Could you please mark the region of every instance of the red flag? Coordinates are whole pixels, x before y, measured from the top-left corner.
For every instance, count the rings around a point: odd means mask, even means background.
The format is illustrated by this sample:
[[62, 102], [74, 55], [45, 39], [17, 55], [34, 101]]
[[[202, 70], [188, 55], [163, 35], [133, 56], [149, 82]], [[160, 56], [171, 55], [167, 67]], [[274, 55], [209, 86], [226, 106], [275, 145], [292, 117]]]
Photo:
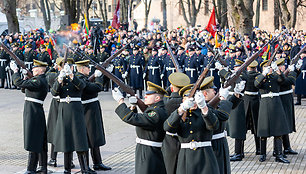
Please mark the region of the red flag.
[[120, 19], [119, 21], [120, 11], [120, 0], [118, 0], [117, 6], [113, 17], [112, 23], [112, 27], [116, 29], [119, 29], [120, 25]]
[[214, 38], [215, 36], [215, 32], [217, 31], [216, 24], [215, 11], [214, 7], [210, 17], [207, 27], [205, 28]]

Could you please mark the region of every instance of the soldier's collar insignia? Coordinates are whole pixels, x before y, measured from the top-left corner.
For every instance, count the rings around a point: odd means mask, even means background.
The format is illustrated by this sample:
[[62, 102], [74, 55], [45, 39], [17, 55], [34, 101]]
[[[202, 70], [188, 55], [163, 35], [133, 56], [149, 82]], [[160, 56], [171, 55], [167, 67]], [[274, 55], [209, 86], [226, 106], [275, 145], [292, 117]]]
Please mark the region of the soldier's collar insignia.
[[148, 114], [149, 117], [154, 117], [156, 114], [156, 112], [154, 111], [150, 111]]

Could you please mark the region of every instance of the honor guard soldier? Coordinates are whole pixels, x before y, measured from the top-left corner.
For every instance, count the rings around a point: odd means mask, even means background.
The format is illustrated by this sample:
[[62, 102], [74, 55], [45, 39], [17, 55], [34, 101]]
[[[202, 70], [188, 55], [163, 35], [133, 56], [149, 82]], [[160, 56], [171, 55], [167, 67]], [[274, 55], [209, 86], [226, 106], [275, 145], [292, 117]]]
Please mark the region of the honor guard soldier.
[[19, 47], [21, 46], [16, 42], [12, 44], [12, 48], [13, 52], [20, 60], [24, 61], [24, 56], [22, 51]]
[[290, 162], [283, 157], [282, 146], [282, 136], [286, 135], [290, 132], [288, 124], [286, 118], [285, 112], [279, 95], [280, 85], [284, 80], [284, 76], [279, 70], [275, 62], [271, 64], [271, 67], [267, 65], [268, 60], [266, 60], [261, 63], [261, 67], [263, 68], [263, 73], [256, 76], [254, 84], [259, 89], [261, 96], [260, 104], [259, 109], [258, 128], [257, 133], [260, 138], [261, 136], [260, 145], [260, 151], [261, 155], [258, 161], [262, 162], [266, 160], [266, 151], [267, 137], [274, 136], [274, 149], [276, 158], [275, 159], [276, 162], [288, 163]]
[[[1, 84], [0, 88], [4, 88], [4, 84], [6, 79], [7, 79], [7, 73], [6, 75], [7, 68], [6, 68], [10, 60], [10, 57], [9, 56], [2, 47], [1, 45], [0, 50], [0, 74]], [[7, 89], [9, 85], [9, 84], [8, 82], [7, 85]]]
[[[109, 54], [105, 51], [106, 47], [106, 45], [104, 44], [102, 45], [100, 45], [100, 50], [97, 56], [97, 59], [99, 64], [103, 64], [106, 59], [109, 58]], [[104, 76], [102, 77], [103, 79], [103, 87], [105, 92], [107, 92], [109, 90], [109, 86], [110, 80], [108, 77]]]
[[[47, 123], [47, 142], [51, 144], [50, 156], [50, 160], [48, 161], [48, 165], [53, 167], [57, 167], [57, 152], [54, 151], [54, 145], [53, 141], [54, 139], [55, 129], [57, 122], [59, 105], [60, 101], [60, 96], [53, 96], [50, 106], [49, 111]], [[59, 73], [62, 69], [62, 65], [64, 58], [60, 57], [56, 59], [55, 67], [50, 68], [50, 70], [46, 73], [46, 77], [49, 87], [52, 88], [59, 74]], [[72, 58], [68, 58], [67, 61], [68, 64], [74, 64], [74, 60]], [[73, 169], [76, 166], [71, 161], [71, 165]]]
[[189, 52], [188, 54], [189, 54], [185, 59], [183, 64], [184, 68], [184, 71], [187, 76], [189, 76], [191, 83], [195, 83], [197, 81], [198, 77], [198, 63], [196, 57], [194, 53], [194, 48], [195, 47], [191, 46], [188, 48]]
[[[280, 86], [280, 91], [279, 93], [282, 103], [285, 113], [290, 132], [288, 133], [296, 132], [295, 120], [294, 101], [292, 93], [293, 93], [292, 85], [295, 85], [296, 78], [297, 74], [295, 71], [295, 65], [289, 65], [288, 69], [290, 71], [288, 75]], [[290, 145], [289, 135], [287, 134], [282, 136], [284, 151], [284, 155], [289, 154], [295, 155], [299, 153], [293, 151]], [[275, 61], [275, 62], [282, 73], [286, 70], [285, 64], [285, 60], [284, 58], [280, 58]]]
[[229, 57], [230, 58], [226, 59], [229, 69], [233, 70], [234, 68], [236, 56], [236, 53], [235, 46], [231, 44], [229, 46]]
[[12, 76], [14, 84], [18, 87], [25, 89], [25, 100], [23, 117], [24, 137], [24, 146], [25, 150], [29, 151], [28, 164], [26, 173], [32, 174], [36, 173], [36, 169], [38, 161], [38, 155], [45, 156], [42, 166], [41, 173], [47, 174], [47, 142], [46, 123], [44, 111], [43, 107], [43, 103], [47, 95], [48, 91], [48, 85], [45, 74], [47, 63], [35, 60], [34, 59], [33, 73], [33, 77], [29, 79], [23, 80], [20, 76], [17, 65], [13, 62], [10, 63], [10, 67], [14, 72], [13, 76]]
[[[122, 54], [116, 57], [112, 60], [112, 63], [114, 67], [114, 75], [118, 77], [119, 79], [123, 80], [123, 75], [127, 70], [127, 64], [126, 60], [125, 60], [129, 53], [128, 49], [125, 49]], [[118, 84], [115, 84], [115, 88], [117, 85]]]
[[[182, 98], [179, 94], [179, 90], [183, 87], [189, 84], [190, 84], [190, 80], [188, 76], [185, 74], [180, 72], [177, 72], [170, 74], [169, 79], [171, 91], [171, 95], [168, 97], [164, 97], [165, 108], [167, 112], [168, 116], [179, 107], [182, 102]], [[167, 174], [175, 174], [176, 172], [178, 156], [180, 149], [180, 142], [179, 142], [177, 134], [175, 133], [166, 132], [166, 135], [163, 142], [162, 149], [165, 164], [166, 168]]]
[[185, 49], [181, 46], [179, 46], [177, 56], [177, 60], [180, 66], [181, 69], [183, 65], [183, 62], [185, 59], [187, 55], [185, 52]]
[[144, 58], [139, 52], [139, 49], [136, 45], [133, 49], [133, 53], [130, 57], [129, 60], [129, 64], [127, 70], [123, 76], [121, 77], [126, 78], [129, 73], [130, 83], [130, 85], [134, 90], [136, 94], [138, 89], [139, 93], [139, 97], [142, 98], [143, 82], [143, 68], [145, 63]]
[[32, 68], [33, 60], [36, 59], [37, 59], [37, 58], [36, 54], [32, 48], [32, 44], [30, 43], [29, 43], [25, 45], [24, 61], [25, 64], [30, 71]]
[[[155, 84], [148, 81], [146, 86], [148, 86], [145, 97], [144, 102], [148, 106], [146, 110], [142, 113], [137, 113], [135, 106], [128, 108], [124, 101], [122, 93], [116, 87], [113, 91], [113, 97], [119, 104], [115, 111], [118, 116], [125, 122], [132, 125], [136, 126], [136, 132], [137, 136], [136, 140], [137, 144], [136, 146], [135, 165], [135, 174], [166, 174], [165, 166], [161, 149], [163, 140], [165, 136], [165, 131], [163, 130], [163, 126], [164, 122], [167, 118], [167, 114], [164, 106], [163, 97], [167, 92], [161, 87]], [[137, 101], [136, 97], [130, 97], [129, 101], [133, 105], [135, 105]]]
[[169, 75], [175, 72], [175, 70], [176, 70], [174, 65], [172, 59], [171, 59], [169, 54], [167, 54], [167, 49], [164, 45], [164, 47], [162, 47], [162, 54], [164, 54], [160, 56], [160, 58], [163, 62], [163, 70], [161, 74], [161, 79], [162, 79], [164, 84], [163, 84], [164, 86], [162, 87], [166, 88], [170, 86], [170, 83], [168, 79]]
[[37, 59], [37, 60], [45, 62], [47, 62], [48, 66], [52, 66], [52, 62], [49, 54], [46, 50], [46, 49], [45, 45], [41, 44], [40, 47], [40, 53], [38, 58]]
[[199, 72], [198, 72], [199, 74], [203, 71], [204, 67], [205, 56], [201, 53], [201, 47], [198, 47], [197, 45], [196, 49], [195, 54], [197, 61], [199, 64]]
[[152, 55], [148, 58], [148, 62], [146, 67], [144, 71], [143, 78], [144, 80], [146, 76], [148, 73], [148, 81], [149, 81], [160, 86], [162, 86], [161, 79], [160, 80], [161, 73], [161, 69], [163, 65], [161, 60], [159, 59], [158, 54], [158, 50], [155, 48], [153, 48], [152, 51]]
[[[102, 113], [98, 96], [98, 92], [103, 91], [103, 79], [101, 78], [102, 72], [96, 69], [94, 73], [95, 78], [95, 82], [90, 82], [88, 79], [90, 71], [89, 64], [90, 60], [85, 60], [74, 63], [77, 65], [77, 71], [76, 76], [86, 84], [86, 86], [82, 92], [82, 96], [81, 97], [84, 110], [85, 119], [86, 127], [88, 138], [88, 142], [91, 153], [91, 155], [93, 162], [93, 170], [111, 170], [111, 168], [106, 166], [102, 163], [102, 160], [99, 147], [106, 144], [105, 137], [103, 122], [102, 117]], [[89, 160], [89, 155], [87, 155], [87, 160]]]
[[56, 79], [51, 90], [52, 95], [60, 97], [59, 101], [60, 101], [58, 108], [58, 116], [54, 132], [53, 143], [55, 147], [54, 152], [64, 152], [64, 166], [65, 170], [64, 173], [71, 173], [71, 168], [72, 152], [76, 151], [77, 153], [82, 173], [97, 173], [90, 169], [87, 158], [86, 153], [88, 153], [88, 139], [87, 135], [85, 122], [84, 111], [81, 101], [81, 95], [83, 90], [86, 86], [86, 84], [76, 76], [72, 73], [73, 67], [66, 63]]
[[[98, 61], [97, 58], [97, 57], [94, 53], [93, 46], [92, 45], [88, 45], [87, 56], [89, 57], [96, 62]], [[94, 73], [96, 68], [95, 68], [93, 64], [89, 64], [90, 70], [90, 75]]]
[[301, 105], [301, 101], [302, 95], [306, 96], [306, 87], [305, 89], [306, 83], [306, 51], [304, 51], [301, 55], [301, 62], [300, 60], [298, 64], [300, 68], [299, 69], [301, 72], [298, 76], [296, 81], [295, 94], [297, 94], [297, 103], [296, 101], [295, 105]]

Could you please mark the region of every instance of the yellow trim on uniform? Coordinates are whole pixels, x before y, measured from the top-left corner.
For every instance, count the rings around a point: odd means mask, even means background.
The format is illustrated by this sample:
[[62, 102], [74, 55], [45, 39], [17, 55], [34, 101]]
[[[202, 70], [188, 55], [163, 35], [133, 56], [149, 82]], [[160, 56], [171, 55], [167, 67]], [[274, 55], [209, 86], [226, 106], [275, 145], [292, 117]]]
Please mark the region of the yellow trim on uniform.
[[172, 126], [168, 121], [169, 120], [166, 120], [168, 125], [172, 128], [176, 128]]
[[127, 116], [128, 115], [133, 111], [131, 110], [130, 112], [125, 115], [122, 119], [123, 121]]
[[218, 110], [226, 114], [231, 115], [229, 113], [223, 110], [219, 109]]

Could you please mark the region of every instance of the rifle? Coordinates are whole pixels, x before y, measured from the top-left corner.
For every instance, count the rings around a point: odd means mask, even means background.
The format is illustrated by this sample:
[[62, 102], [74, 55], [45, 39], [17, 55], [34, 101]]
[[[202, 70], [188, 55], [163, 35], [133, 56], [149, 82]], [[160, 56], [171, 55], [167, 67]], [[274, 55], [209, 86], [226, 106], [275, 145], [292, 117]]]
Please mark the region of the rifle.
[[273, 60], [277, 53], [277, 52], [280, 48], [280, 46], [278, 46], [275, 50], [273, 54], [270, 58], [267, 64], [267, 66], [270, 66]]
[[29, 70], [23, 62], [23, 61], [20, 60], [13, 52], [8, 49], [10, 48], [8, 48], [1, 42], [0, 44], [7, 53], [14, 59], [17, 64], [18, 65], [22, 68], [26, 70], [27, 72], [27, 76], [30, 78], [34, 77], [33, 76], [32, 72]]
[[[286, 30], [282, 32], [278, 35], [278, 36], [268, 42], [255, 53], [242, 64], [238, 70], [229, 77], [226, 81], [223, 86], [223, 88], [226, 88], [234, 84], [239, 77], [242, 72], [256, 59], [263, 50], [263, 48], [267, 46], [268, 44], [273, 43], [279, 38], [282, 33], [286, 31]], [[208, 104], [216, 108], [218, 103], [220, 102], [219, 93], [217, 93], [213, 99], [209, 101], [209, 103]]]
[[[210, 68], [219, 55], [218, 53], [209, 63], [205, 68], [198, 78], [198, 79], [195, 84], [192, 88], [188, 97], [188, 98], [192, 98], [195, 95], [196, 91], [201, 85], [203, 81], [207, 75], [210, 69]], [[185, 121], [187, 114], [187, 112], [185, 112], [182, 117], [183, 121]]]
[[[94, 64], [95, 64], [95, 68], [99, 70], [106, 76], [116, 83], [123, 91], [131, 95], [131, 96], [135, 96], [136, 95], [134, 91], [130, 86], [126, 85], [123, 81], [113, 74], [107, 71], [103, 66], [99, 64], [89, 57], [81, 52], [77, 50], [73, 50], [75, 54], [76, 54], [81, 57], [83, 57], [89, 60]], [[145, 111], [147, 107], [142, 100], [137, 97], [137, 104], [141, 111], [143, 112]]]
[[162, 38], [166, 44], [166, 46], [170, 55], [170, 57], [175, 67], [177, 73], [178, 72], [182, 72], [182, 69], [180, 69], [179, 64], [177, 60], [174, 56], [172, 50], [167, 41], [164, 35], [162, 34], [161, 33]]
[[68, 54], [68, 46], [66, 45], [65, 53], [63, 62], [62, 63], [61, 68], [63, 69], [66, 62], [67, 62]]
[[[305, 45], [295, 56], [292, 60], [291, 59], [290, 65], [296, 64], [299, 59], [299, 56], [305, 51], [306, 47]], [[289, 68], [288, 68], [284, 71], [284, 75], [287, 77], [289, 73]]]

